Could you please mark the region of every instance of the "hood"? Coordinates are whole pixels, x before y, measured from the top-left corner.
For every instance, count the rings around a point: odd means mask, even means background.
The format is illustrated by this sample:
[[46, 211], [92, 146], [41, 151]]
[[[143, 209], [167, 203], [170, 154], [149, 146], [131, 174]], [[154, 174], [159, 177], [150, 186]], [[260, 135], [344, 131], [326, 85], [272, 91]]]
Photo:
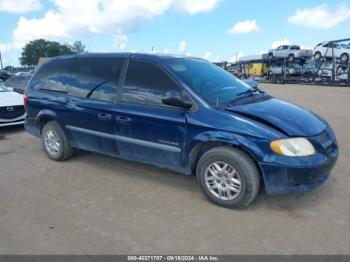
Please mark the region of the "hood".
[[235, 105], [228, 107], [227, 110], [262, 123], [274, 128], [279, 131], [284, 133], [289, 136], [312, 136], [321, 133], [326, 127], [326, 123], [309, 111], [305, 109], [290, 103], [274, 98], [263, 101], [254, 103]]
[[13, 106], [23, 105], [24, 103], [23, 99], [23, 95], [19, 94], [15, 92], [0, 92], [0, 107]]

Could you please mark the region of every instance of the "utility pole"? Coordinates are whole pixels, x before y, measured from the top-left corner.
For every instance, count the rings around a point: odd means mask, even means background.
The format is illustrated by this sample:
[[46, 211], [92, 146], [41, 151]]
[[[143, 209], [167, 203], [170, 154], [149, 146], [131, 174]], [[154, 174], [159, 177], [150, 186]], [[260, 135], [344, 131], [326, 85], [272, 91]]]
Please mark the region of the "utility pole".
[[0, 53], [0, 63], [1, 69], [3, 69], [3, 65], [2, 61], [1, 50]]

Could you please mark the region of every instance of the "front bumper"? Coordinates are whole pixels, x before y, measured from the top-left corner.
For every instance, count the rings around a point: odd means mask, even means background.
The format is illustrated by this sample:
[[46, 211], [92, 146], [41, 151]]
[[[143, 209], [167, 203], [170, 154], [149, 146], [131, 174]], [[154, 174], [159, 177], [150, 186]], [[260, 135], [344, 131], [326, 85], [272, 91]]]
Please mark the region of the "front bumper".
[[26, 114], [25, 114], [21, 116], [16, 118], [10, 119], [6, 119], [0, 118], [0, 127], [11, 126], [22, 125], [24, 124], [24, 120], [26, 116]]
[[7, 123], [0, 123], [0, 127], [13, 126], [23, 125], [24, 124], [24, 120], [22, 120], [20, 121], [13, 122]]
[[322, 185], [326, 181], [330, 174], [332, 169], [336, 163], [336, 159], [330, 159], [321, 164], [313, 166], [284, 166], [268, 164], [264, 164], [260, 163], [260, 165], [264, 178], [266, 192], [269, 194], [281, 194], [292, 193], [305, 192], [310, 191]]
[[269, 194], [277, 194], [294, 193], [310, 191], [322, 185], [327, 179], [337, 161], [339, 152], [336, 140], [332, 130], [329, 128], [322, 133], [316, 136], [307, 138], [314, 146], [316, 151], [316, 155], [305, 157], [295, 157], [277, 156], [273, 162], [259, 162], [259, 164], [264, 180], [266, 192]]

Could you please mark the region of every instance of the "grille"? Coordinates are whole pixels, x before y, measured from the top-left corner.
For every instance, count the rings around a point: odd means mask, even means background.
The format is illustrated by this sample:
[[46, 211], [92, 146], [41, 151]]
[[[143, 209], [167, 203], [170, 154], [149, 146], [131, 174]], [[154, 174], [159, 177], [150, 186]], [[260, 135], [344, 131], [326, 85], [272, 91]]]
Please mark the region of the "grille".
[[23, 115], [24, 115], [25, 111], [24, 106], [10, 106], [6, 107], [0, 107], [0, 118], [5, 119], [12, 119], [17, 118]]

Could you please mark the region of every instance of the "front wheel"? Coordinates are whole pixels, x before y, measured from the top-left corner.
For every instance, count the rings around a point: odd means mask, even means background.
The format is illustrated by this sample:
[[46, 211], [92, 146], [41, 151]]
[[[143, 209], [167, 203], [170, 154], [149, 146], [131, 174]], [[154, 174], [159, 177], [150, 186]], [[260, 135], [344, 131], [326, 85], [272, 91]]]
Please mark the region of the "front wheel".
[[64, 132], [56, 121], [53, 121], [46, 123], [42, 130], [42, 142], [43, 148], [47, 156], [51, 159], [57, 161], [63, 161], [70, 158], [73, 154], [73, 148], [69, 144], [66, 136]]
[[257, 169], [253, 161], [243, 152], [237, 149], [226, 147], [220, 147], [209, 150], [200, 159], [196, 171], [196, 178], [202, 190], [209, 200], [220, 206], [231, 208], [242, 208], [248, 206], [255, 198], [258, 192], [260, 185], [260, 177]]
[[316, 52], [314, 55], [314, 59], [317, 61], [321, 59], [321, 53], [320, 52]]

